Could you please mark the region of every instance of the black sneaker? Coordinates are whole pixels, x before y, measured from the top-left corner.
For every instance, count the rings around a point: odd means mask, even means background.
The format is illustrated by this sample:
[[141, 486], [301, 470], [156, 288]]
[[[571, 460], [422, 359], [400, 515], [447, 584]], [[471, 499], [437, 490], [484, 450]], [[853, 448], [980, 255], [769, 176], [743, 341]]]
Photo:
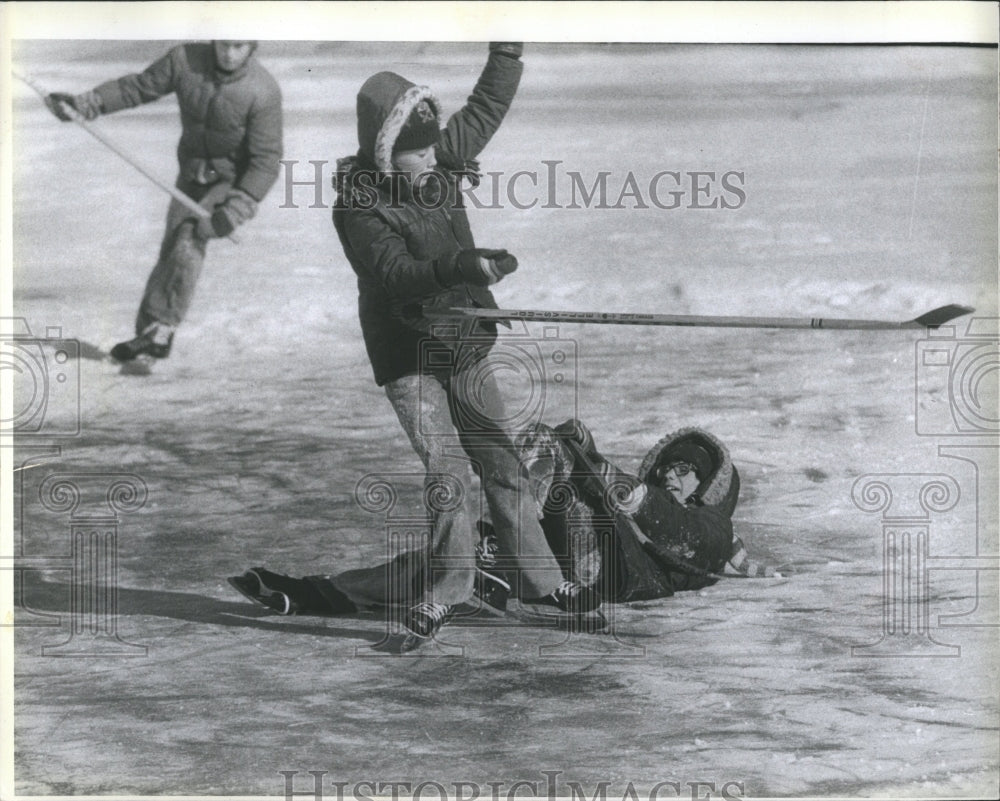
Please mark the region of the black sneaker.
[[421, 639], [427, 639], [433, 637], [447, 621], [453, 609], [449, 606], [431, 602], [422, 602], [408, 609], [402, 621], [405, 628], [412, 634]]
[[174, 332], [171, 328], [154, 323], [149, 326], [138, 336], [130, 340], [116, 344], [110, 351], [111, 357], [117, 361], [122, 362], [132, 361], [141, 355], [147, 355], [159, 359], [168, 358], [171, 348]]
[[274, 588], [274, 584], [280, 584], [282, 577], [263, 568], [258, 567], [247, 570], [242, 576], [228, 578], [228, 583], [246, 597], [282, 615], [292, 615], [298, 611], [298, 607], [286, 593]]

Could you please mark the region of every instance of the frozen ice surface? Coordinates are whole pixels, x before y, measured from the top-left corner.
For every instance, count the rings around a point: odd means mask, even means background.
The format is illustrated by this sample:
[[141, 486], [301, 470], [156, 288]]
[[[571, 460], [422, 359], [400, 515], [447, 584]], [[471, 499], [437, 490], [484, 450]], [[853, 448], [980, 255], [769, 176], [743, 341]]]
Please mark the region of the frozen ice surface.
[[[449, 626], [443, 644], [406, 658], [362, 658], [385, 629], [379, 620], [265, 617], [230, 591], [224, 578], [259, 563], [296, 575], [364, 565], [386, 552], [379, 520], [356, 505], [357, 480], [376, 471], [410, 474], [398, 482], [401, 509], [419, 510], [420, 466], [370, 373], [358, 328], [354, 280], [324, 208], [310, 208], [313, 189], [298, 187], [290, 209], [280, 180], [239, 244], [213, 243], [195, 302], [170, 357], [147, 380], [124, 376], [92, 356], [127, 335], [160, 236], [167, 198], [81, 131], [57, 124], [24, 87], [14, 88], [14, 312], [37, 332], [53, 325], [79, 342], [80, 430], [55, 457], [20, 449], [17, 459], [44, 465], [20, 474], [20, 553], [41, 559], [67, 556], [68, 522], [33, 501], [46, 471], [135, 473], [149, 489], [145, 507], [121, 519], [118, 547], [118, 636], [149, 649], [142, 659], [56, 659], [41, 653], [67, 636], [68, 573], [54, 568], [24, 572], [24, 623], [63, 622], [18, 627], [15, 695], [18, 790], [27, 794], [282, 794], [284, 770], [329, 770], [329, 781], [487, 781], [543, 780], [542, 769], [587, 788], [611, 781], [609, 795], [666, 781], [744, 782], [747, 795], [987, 796], [997, 793], [997, 572], [962, 568], [929, 570], [927, 654], [870, 659], [861, 651], [885, 635], [887, 542], [882, 515], [861, 509], [852, 490], [863, 475], [953, 476], [962, 499], [927, 520], [931, 558], [996, 555], [995, 448], [962, 451], [946, 424], [951, 383], [918, 360], [923, 334], [558, 326], [573, 368], [546, 389], [545, 422], [577, 415], [589, 424], [603, 450], [631, 470], [661, 434], [683, 425], [704, 425], [728, 442], [745, 483], [736, 526], [755, 556], [784, 567], [781, 581], [727, 581], [698, 593], [615, 609], [615, 636], [561, 641], [557, 632]], [[558, 170], [555, 207], [472, 209], [478, 242], [516, 252], [521, 268], [496, 288], [501, 306], [673, 313], [910, 318], [949, 301], [977, 306], [979, 317], [996, 317], [996, 50], [951, 48], [530, 46], [519, 99], [481, 160], [486, 171]], [[464, 45], [388, 46], [270, 42], [261, 56], [282, 84], [286, 105], [286, 152], [298, 181], [354, 150], [354, 93], [366, 75], [388, 66], [438, 89], [447, 109], [458, 109], [478, 73], [483, 48]], [[591, 183], [605, 170], [613, 205], [630, 172], [641, 188], [662, 170], [743, 173], [746, 201], [739, 209], [570, 208], [573, 171]], [[59, 90], [77, 91], [150, 62], [166, 44], [37, 42], [15, 47], [14, 64]], [[170, 181], [178, 128], [175, 103], [169, 100], [99, 121], [104, 131]], [[975, 388], [986, 417], [996, 408], [996, 364]], [[966, 332], [962, 319], [944, 348], [958, 348]], [[544, 338], [544, 325], [506, 333]]]

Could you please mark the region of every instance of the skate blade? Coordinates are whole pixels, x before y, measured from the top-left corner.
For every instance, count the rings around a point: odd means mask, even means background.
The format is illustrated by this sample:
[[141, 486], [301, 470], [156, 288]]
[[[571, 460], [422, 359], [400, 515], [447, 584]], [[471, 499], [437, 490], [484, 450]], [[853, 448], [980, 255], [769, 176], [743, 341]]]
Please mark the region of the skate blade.
[[371, 646], [371, 650], [382, 653], [399, 655], [414, 652], [424, 644], [430, 641], [430, 638], [421, 638], [409, 632], [401, 632], [391, 634], [381, 641]]
[[120, 375], [144, 376], [151, 375], [153, 363], [157, 360], [147, 355], [141, 354], [131, 361], [121, 362]]
[[596, 610], [583, 614], [575, 615], [555, 610], [549, 612], [547, 608], [521, 604], [519, 601], [513, 600], [508, 603], [507, 612], [510, 617], [522, 623], [544, 627], [555, 628], [573, 633], [585, 633], [592, 634], [607, 633], [611, 630], [608, 621], [601, 611]]

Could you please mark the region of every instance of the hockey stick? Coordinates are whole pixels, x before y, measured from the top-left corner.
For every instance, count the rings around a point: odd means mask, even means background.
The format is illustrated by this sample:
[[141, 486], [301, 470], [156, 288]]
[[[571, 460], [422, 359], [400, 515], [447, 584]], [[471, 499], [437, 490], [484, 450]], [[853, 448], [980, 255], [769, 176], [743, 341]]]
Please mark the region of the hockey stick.
[[854, 319], [687, 315], [674, 315], [639, 313], [591, 312], [527, 310], [509, 310], [461, 307], [445, 308], [423, 307], [423, 317], [430, 319], [470, 319], [535, 321], [539, 322], [666, 326], [750, 328], [870, 330], [935, 329], [957, 317], [975, 312], [974, 308], [957, 304], [949, 304], [930, 311], [912, 320], [898, 321]]
[[[81, 115], [73, 108], [63, 101], [61, 108], [74, 122], [149, 180], [200, 218], [207, 218], [211, 216], [210, 212], [177, 188], [163, 182], [124, 152], [94, 127]], [[23, 82], [33, 90], [45, 101], [49, 94], [37, 81], [16, 72], [12, 72], [15, 78]], [[239, 239], [234, 232], [227, 236], [233, 243], [238, 243]]]

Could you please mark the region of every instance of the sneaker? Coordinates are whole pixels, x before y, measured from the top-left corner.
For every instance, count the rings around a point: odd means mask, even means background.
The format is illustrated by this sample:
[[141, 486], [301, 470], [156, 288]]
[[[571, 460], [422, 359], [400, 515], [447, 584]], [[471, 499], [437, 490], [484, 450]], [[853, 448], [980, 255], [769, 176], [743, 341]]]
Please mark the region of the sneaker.
[[170, 352], [174, 331], [173, 327], [154, 322], [147, 326], [140, 335], [131, 340], [115, 344], [110, 353], [111, 357], [117, 361], [122, 362], [132, 361], [141, 355], [147, 355], [159, 359], [167, 358]]
[[403, 625], [410, 633], [421, 639], [427, 639], [432, 637], [437, 633], [447, 620], [452, 610], [451, 606], [430, 602], [422, 602], [408, 609], [403, 619]]
[[563, 613], [574, 616], [584, 615], [600, 608], [602, 601], [599, 591], [595, 587], [582, 585], [574, 581], [564, 580], [553, 592], [540, 598], [526, 599], [521, 600], [523, 605], [539, 607], [550, 607]]
[[241, 576], [228, 578], [228, 583], [246, 597], [282, 615], [288, 615], [295, 614], [298, 610], [297, 606], [286, 593], [274, 588], [273, 584], [280, 583], [281, 576], [265, 569], [257, 567], [249, 570]]

